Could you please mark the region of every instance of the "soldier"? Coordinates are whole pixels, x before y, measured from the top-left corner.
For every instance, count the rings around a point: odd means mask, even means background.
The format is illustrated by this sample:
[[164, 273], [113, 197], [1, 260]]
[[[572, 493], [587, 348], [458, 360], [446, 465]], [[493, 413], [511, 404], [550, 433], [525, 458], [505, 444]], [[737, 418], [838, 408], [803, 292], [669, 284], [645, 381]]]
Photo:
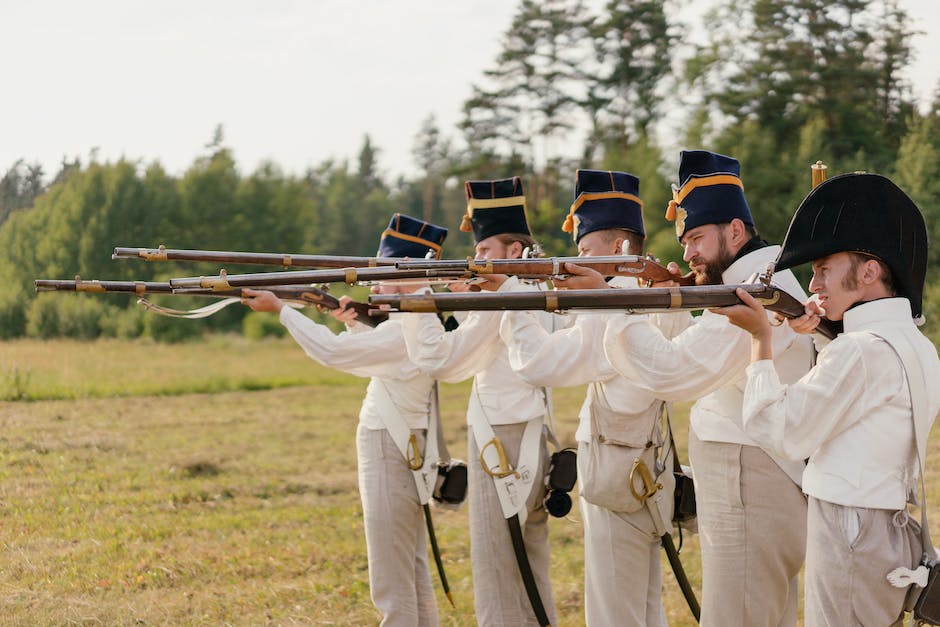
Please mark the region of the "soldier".
[[742, 305], [715, 310], [751, 334], [752, 354], [744, 400], [745, 433], [778, 456], [796, 460], [808, 458], [802, 488], [809, 498], [806, 574], [805, 614], [807, 626], [885, 625], [902, 623], [907, 580], [894, 587], [885, 577], [896, 567], [915, 568], [924, 552], [935, 558], [932, 546], [923, 546], [919, 525], [908, 517], [906, 502], [916, 496], [918, 475], [927, 437], [940, 406], [940, 364], [935, 346], [917, 330], [913, 318], [920, 318], [927, 261], [927, 236], [923, 218], [911, 199], [887, 178], [871, 174], [849, 174], [830, 179], [813, 190], [796, 211], [775, 266], [781, 270], [812, 261], [813, 275], [809, 289], [815, 296], [798, 328], [813, 328], [821, 316], [844, 323], [844, 331], [820, 351], [816, 365], [800, 380], [786, 385], [778, 375], [771, 327], [762, 306], [744, 293]]
[[[535, 311], [506, 311], [501, 322], [501, 336], [509, 348], [510, 365], [528, 384], [543, 386], [573, 386], [589, 384], [588, 393], [580, 412], [577, 433], [581, 515], [584, 525], [585, 574], [584, 587], [586, 625], [651, 627], [667, 625], [661, 598], [661, 578], [659, 552], [661, 529], [672, 527], [672, 459], [659, 459], [664, 442], [660, 427], [663, 402], [619, 376], [604, 356], [603, 340], [608, 314], [586, 313], [573, 316], [573, 325], [551, 333], [541, 326]], [[630, 254], [642, 255], [645, 236], [638, 178], [627, 173], [579, 169], [576, 176], [575, 199], [562, 230], [572, 233], [581, 257], [620, 255], [626, 247]], [[632, 464], [640, 457], [652, 472], [659, 461], [664, 486], [661, 497], [663, 511], [647, 509], [631, 492], [628, 483]], [[612, 287], [638, 287], [636, 278], [614, 277], [608, 281]], [[689, 314], [669, 314], [660, 318], [688, 324]]]
[[[507, 349], [499, 337], [500, 311], [471, 312], [455, 331], [446, 334], [440, 320], [432, 314], [412, 314], [404, 322], [409, 358], [432, 376], [450, 383], [474, 377], [468, 412], [468, 449], [471, 551], [476, 616], [479, 624], [487, 627], [555, 624], [555, 611], [549, 575], [548, 515], [542, 505], [545, 489], [542, 481], [549, 463], [544, 425], [547, 403], [547, 391], [525, 383], [510, 367]], [[528, 226], [521, 178], [466, 182], [468, 205], [460, 230], [473, 232], [477, 259], [521, 258], [525, 249], [534, 245]], [[526, 288], [514, 277], [488, 275], [492, 280], [484, 287], [502, 292]], [[482, 450], [486, 467], [480, 463]]]
[[[427, 502], [426, 485], [422, 485], [412, 468], [439, 461], [430, 451], [433, 442], [426, 442], [431, 424], [436, 382], [408, 359], [400, 318], [392, 313], [388, 320], [371, 329], [357, 326], [337, 335], [284, 303], [270, 292], [247, 290], [245, 303], [256, 311], [279, 312], [280, 320], [305, 352], [319, 363], [357, 376], [371, 377], [360, 413], [356, 437], [359, 481], [365, 529], [371, 597], [376, 608], [382, 613], [382, 626], [434, 626], [438, 624], [437, 605], [429, 572], [422, 504]], [[424, 257], [429, 249], [438, 258], [448, 229], [396, 213], [381, 237], [377, 257]], [[372, 289], [377, 293], [410, 293], [415, 287], [387, 282]], [[352, 327], [355, 310], [344, 308], [329, 312]], [[437, 469], [428, 468], [436, 477]]]
[[[804, 557], [806, 502], [799, 487], [804, 463], [771, 457], [744, 432], [741, 421], [743, 391], [750, 352], [750, 336], [719, 315], [706, 311], [688, 328], [670, 341], [646, 317], [628, 315], [610, 318], [605, 336], [606, 355], [616, 370], [634, 384], [667, 401], [695, 401], [690, 413], [689, 456], [694, 474], [702, 564], [702, 625], [724, 627], [734, 625], [793, 626], [797, 619], [797, 577]], [[758, 235], [743, 190], [738, 162], [733, 158], [705, 151], [683, 151], [680, 156], [679, 181], [666, 216], [675, 223], [677, 237], [698, 284], [742, 283], [775, 259], [780, 247], [767, 245]], [[812, 341], [784, 325], [774, 329], [775, 361], [784, 381], [793, 382], [809, 370], [813, 357]], [[789, 271], [774, 276], [778, 285], [803, 302], [807, 296]], [[574, 268], [592, 285], [600, 279], [586, 270]]]

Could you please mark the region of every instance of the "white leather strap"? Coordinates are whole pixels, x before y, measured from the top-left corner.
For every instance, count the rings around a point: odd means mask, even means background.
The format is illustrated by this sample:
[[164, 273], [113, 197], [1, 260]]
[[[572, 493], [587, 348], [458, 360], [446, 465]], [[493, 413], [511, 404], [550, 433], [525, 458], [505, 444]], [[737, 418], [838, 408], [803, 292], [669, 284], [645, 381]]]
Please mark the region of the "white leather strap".
[[[419, 500], [422, 506], [430, 501], [437, 478], [439, 414], [437, 410], [436, 386], [429, 399], [430, 405], [429, 423], [421, 468], [411, 470], [414, 478]], [[409, 442], [412, 435], [411, 430], [392, 399], [383, 381], [374, 377], [376, 395], [376, 399], [383, 424], [392, 438], [406, 463], [410, 464], [414, 453], [419, 451], [409, 451]]]
[[[502, 477], [491, 475], [494, 483], [504, 517], [508, 519], [518, 514], [520, 525], [524, 525], [527, 515], [526, 503], [534, 485], [539, 464], [540, 442], [543, 425], [543, 416], [527, 421], [521, 443], [518, 462], [512, 473]], [[498, 441], [483, 408], [474, 382], [469, 405], [468, 417], [477, 447], [481, 454], [481, 461], [488, 469], [500, 469], [501, 465], [497, 448], [493, 443]]]
[[927, 520], [927, 509], [924, 479], [924, 466], [926, 455], [926, 445], [930, 426], [924, 371], [916, 357], [916, 353], [908, 338], [891, 327], [879, 327], [869, 332], [884, 340], [896, 353], [900, 359], [908, 382], [911, 397], [915, 439], [915, 447], [918, 459], [918, 468], [920, 480], [921, 533], [925, 561], [931, 565], [938, 560], [931, 540]]

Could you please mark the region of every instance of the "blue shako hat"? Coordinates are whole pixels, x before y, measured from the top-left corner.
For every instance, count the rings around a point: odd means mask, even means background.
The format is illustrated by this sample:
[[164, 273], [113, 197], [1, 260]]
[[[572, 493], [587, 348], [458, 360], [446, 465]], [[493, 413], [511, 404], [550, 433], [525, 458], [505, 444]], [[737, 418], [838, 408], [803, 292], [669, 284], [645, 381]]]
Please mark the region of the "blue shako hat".
[[754, 221], [745, 198], [740, 175], [740, 164], [736, 159], [707, 151], [681, 151], [679, 166], [679, 187], [673, 186], [673, 198], [669, 203], [666, 214], [666, 220], [675, 221], [677, 237], [680, 241], [686, 231], [706, 224], [723, 224], [737, 218], [748, 225], [754, 226]]
[[594, 231], [609, 229], [627, 229], [645, 237], [642, 210], [643, 204], [639, 196], [639, 179], [634, 175], [622, 172], [580, 169], [576, 171], [575, 199], [562, 227], [563, 231], [572, 233], [576, 244], [585, 235]]
[[531, 234], [526, 217], [526, 204], [521, 177], [516, 176], [508, 179], [475, 181], [466, 181], [465, 186], [467, 201], [467, 211], [462, 220], [459, 230], [473, 233], [476, 244], [494, 235], [512, 233]]
[[386, 230], [382, 233], [377, 256], [382, 257], [408, 257], [420, 259], [425, 258], [429, 250], [433, 253], [433, 258], [441, 258], [442, 244], [448, 234], [448, 229], [399, 213], [394, 213]]
[[894, 182], [879, 174], [853, 173], [833, 177], [816, 186], [802, 202], [794, 214], [775, 265], [775, 269], [786, 269], [840, 252], [859, 252], [881, 259], [891, 269], [897, 294], [910, 300], [913, 318], [922, 316], [922, 299], [927, 267], [927, 235], [924, 218], [916, 205]]

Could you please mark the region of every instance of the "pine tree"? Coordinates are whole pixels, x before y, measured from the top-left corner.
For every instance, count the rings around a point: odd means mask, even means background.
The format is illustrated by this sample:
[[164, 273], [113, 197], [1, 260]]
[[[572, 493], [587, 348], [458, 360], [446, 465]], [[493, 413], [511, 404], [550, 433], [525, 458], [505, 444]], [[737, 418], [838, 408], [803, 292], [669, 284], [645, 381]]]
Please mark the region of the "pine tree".
[[471, 150], [477, 154], [521, 154], [527, 163], [543, 163], [560, 154], [562, 141], [581, 119], [580, 101], [586, 91], [586, 79], [583, 66], [589, 54], [588, 17], [582, 0], [522, 0], [510, 26], [503, 38], [501, 51], [496, 60], [495, 68], [484, 72], [492, 88], [474, 86], [476, 95], [465, 103], [462, 127]]

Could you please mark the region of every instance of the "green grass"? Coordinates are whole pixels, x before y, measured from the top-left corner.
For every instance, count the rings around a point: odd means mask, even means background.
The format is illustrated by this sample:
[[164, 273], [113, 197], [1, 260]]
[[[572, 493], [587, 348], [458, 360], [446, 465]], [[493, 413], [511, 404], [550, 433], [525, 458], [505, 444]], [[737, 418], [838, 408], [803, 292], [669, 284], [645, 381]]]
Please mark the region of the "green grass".
[[[379, 617], [370, 603], [353, 436], [366, 381], [320, 368], [289, 340], [249, 342], [236, 338], [215, 338], [206, 342], [169, 346], [138, 342], [14, 342], [0, 345], [0, 370], [15, 362], [19, 373], [29, 372], [24, 398], [61, 398], [0, 404], [0, 623], [17, 625], [110, 624], [222, 625], [375, 625]], [[568, 518], [551, 520], [552, 577], [561, 626], [583, 624], [583, 583], [582, 528], [576, 510]], [[452, 610], [438, 590], [442, 625], [474, 625], [466, 507], [456, 512], [435, 510], [435, 522], [457, 608]], [[443, 385], [443, 421], [451, 453], [464, 458], [466, 449], [465, 411], [469, 385]], [[555, 390], [557, 428], [563, 444], [572, 444], [583, 388]], [[664, 598], [670, 625], [693, 625], [688, 610], [663, 557]], [[697, 537], [686, 536], [682, 559], [696, 590], [700, 583]], [[940, 520], [940, 482], [935, 471], [927, 474], [932, 520]], [[687, 408], [678, 408], [678, 447], [685, 457]], [[940, 468], [936, 437], [930, 447], [931, 468]], [[233, 390], [209, 394], [187, 394], [191, 388]], [[295, 387], [279, 387], [283, 382], [297, 380]]]
[[250, 341], [236, 335], [212, 336], [202, 341], [177, 344], [165, 344], [148, 341], [99, 340], [91, 342], [68, 340], [45, 341], [24, 339], [0, 343], [0, 400], [38, 400], [224, 392], [240, 390], [265, 390], [302, 385], [355, 386], [358, 379], [320, 366], [308, 358], [290, 338]]

